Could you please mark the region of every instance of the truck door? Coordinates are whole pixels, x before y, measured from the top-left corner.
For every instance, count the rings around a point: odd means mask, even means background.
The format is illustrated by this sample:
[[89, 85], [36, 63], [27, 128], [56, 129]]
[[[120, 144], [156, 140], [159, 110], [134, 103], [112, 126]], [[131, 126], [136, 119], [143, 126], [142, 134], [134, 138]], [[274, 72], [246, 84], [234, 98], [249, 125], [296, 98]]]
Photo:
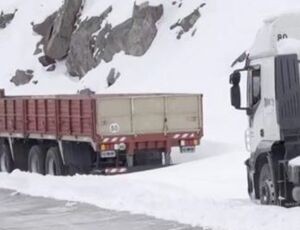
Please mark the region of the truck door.
[[248, 140], [250, 141], [250, 151], [253, 152], [257, 149], [256, 148], [264, 134], [263, 125], [263, 109], [261, 105], [261, 93], [262, 95], [261, 86], [261, 71], [260, 66], [253, 66], [255, 67], [251, 67], [248, 71], [247, 84], [247, 102], [249, 110], [248, 112], [249, 120], [249, 128], [247, 131]]

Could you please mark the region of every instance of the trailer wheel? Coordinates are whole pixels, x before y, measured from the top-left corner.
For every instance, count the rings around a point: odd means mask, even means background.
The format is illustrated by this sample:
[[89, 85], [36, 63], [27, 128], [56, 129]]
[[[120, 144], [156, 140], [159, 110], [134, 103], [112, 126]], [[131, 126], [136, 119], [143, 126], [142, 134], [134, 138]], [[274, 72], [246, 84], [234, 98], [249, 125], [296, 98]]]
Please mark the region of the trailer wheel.
[[45, 173], [45, 161], [46, 155], [41, 147], [37, 145], [36, 145], [32, 147], [29, 152], [28, 163], [28, 168], [29, 172], [36, 173], [44, 175]]
[[9, 148], [6, 144], [0, 144], [0, 172], [12, 173], [10, 172], [12, 172], [14, 168], [13, 163], [11, 152]]
[[46, 174], [57, 176], [61, 176], [64, 175], [64, 168], [62, 160], [60, 154], [59, 149], [56, 147], [52, 147], [47, 151], [46, 160], [46, 164], [45, 162], [46, 170]]
[[275, 188], [273, 180], [271, 175], [271, 171], [268, 163], [264, 164], [262, 168], [261, 168], [259, 180], [259, 189], [260, 199], [260, 203], [264, 205], [274, 205], [275, 203]]

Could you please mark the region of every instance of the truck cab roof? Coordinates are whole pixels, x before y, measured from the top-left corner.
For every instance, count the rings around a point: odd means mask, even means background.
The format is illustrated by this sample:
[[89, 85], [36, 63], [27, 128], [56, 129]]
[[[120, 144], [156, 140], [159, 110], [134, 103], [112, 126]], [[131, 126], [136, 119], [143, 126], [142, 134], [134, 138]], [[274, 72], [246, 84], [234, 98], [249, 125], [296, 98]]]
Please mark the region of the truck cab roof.
[[300, 12], [296, 12], [292, 13], [288, 13], [273, 17], [265, 20], [263, 27], [258, 32], [254, 43], [249, 51], [249, 59], [251, 60], [275, 56], [283, 54], [290, 54], [295, 53], [300, 56]]

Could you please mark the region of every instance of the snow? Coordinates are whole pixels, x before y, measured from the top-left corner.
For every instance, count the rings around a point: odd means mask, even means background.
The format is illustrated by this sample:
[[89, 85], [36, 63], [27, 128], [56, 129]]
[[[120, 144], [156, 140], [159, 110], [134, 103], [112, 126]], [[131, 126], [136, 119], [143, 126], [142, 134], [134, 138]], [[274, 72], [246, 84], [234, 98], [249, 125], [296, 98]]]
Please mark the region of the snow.
[[32, 175], [17, 171], [10, 175], [0, 173], [0, 188], [12, 189], [29, 195], [48, 197], [75, 202], [84, 202], [109, 209], [127, 211], [134, 213], [145, 214], [168, 220], [174, 220], [184, 223], [215, 229], [240, 230], [272, 230], [281, 229], [298, 230], [300, 222], [299, 216], [300, 208], [288, 209], [273, 207], [260, 206], [250, 201], [247, 195], [246, 172], [243, 162], [247, 155], [246, 153], [228, 145], [211, 142], [204, 142], [195, 155], [186, 156], [184, 160], [191, 160], [185, 163], [181, 162], [182, 156], [175, 154], [175, 159], [178, 164], [171, 167], [132, 174], [117, 176], [91, 176], [57, 177]]
[[[190, 13], [201, 4], [202, 0], [185, 0], [181, 8], [172, 5], [170, 0], [150, 0], [151, 5], [164, 3], [164, 16], [158, 23], [158, 34], [150, 50], [142, 57], [130, 57], [121, 53], [116, 55], [112, 63], [101, 63], [99, 67], [91, 71], [81, 80], [69, 77], [62, 61], [55, 72], [47, 73], [33, 55], [36, 44], [41, 38], [32, 33], [31, 22], [38, 23], [61, 6], [62, 0], [0, 0], [0, 9], [6, 12], [12, 12], [19, 8], [15, 18], [5, 30], [0, 30], [0, 88], [5, 88], [8, 95], [41, 94], [73, 94], [86, 87], [101, 93], [175, 92], [204, 93], [204, 109], [205, 139], [196, 154], [188, 155], [175, 154], [175, 162], [180, 164], [172, 167], [133, 174], [110, 177], [98, 176], [81, 176], [58, 178], [47, 176], [32, 175], [17, 171], [10, 175], [0, 173], [0, 188], [5, 188], [36, 196], [41, 196], [72, 201], [82, 201], [105, 208], [146, 214], [170, 220], [217, 229], [236, 230], [270, 230], [283, 229], [296, 230], [300, 227], [299, 208], [287, 209], [276, 207], [264, 207], [251, 202], [247, 196], [246, 177], [244, 162], [248, 156], [243, 147], [244, 129], [248, 126], [245, 113], [236, 111], [230, 107], [228, 77], [231, 71], [230, 65], [235, 58], [248, 48], [254, 39], [263, 19], [271, 15], [300, 8], [300, 0], [226, 0], [207, 0], [207, 6], [200, 10], [202, 15], [196, 26], [197, 30], [195, 37], [186, 33], [180, 41], [176, 40], [176, 32], [168, 29], [174, 22]], [[87, 0], [82, 18], [99, 14], [112, 4], [113, 12], [106, 20], [114, 25], [123, 22], [131, 15], [134, 0]], [[35, 74], [34, 80], [40, 81], [37, 85], [30, 84], [17, 88], [9, 81], [17, 69], [33, 69]], [[113, 87], [106, 89], [106, 78], [112, 66], [121, 72], [121, 77]], [[278, 48], [286, 51], [290, 45], [288, 41], [281, 41]]]
[[278, 53], [283, 55], [284, 54], [290, 54], [297, 53], [300, 57], [300, 40], [294, 39], [284, 39], [279, 42], [277, 47], [278, 51]]
[[264, 25], [257, 34], [256, 39], [250, 51], [250, 59], [254, 59], [271, 56], [274, 56], [278, 54], [284, 54], [299, 53], [300, 49], [299, 42], [300, 44], [300, 32], [299, 28], [300, 24], [300, 11], [296, 12], [293, 12], [282, 14], [276, 17], [272, 17], [266, 20]]
[[292, 166], [300, 166], [300, 157], [297, 157], [289, 161], [289, 165]]

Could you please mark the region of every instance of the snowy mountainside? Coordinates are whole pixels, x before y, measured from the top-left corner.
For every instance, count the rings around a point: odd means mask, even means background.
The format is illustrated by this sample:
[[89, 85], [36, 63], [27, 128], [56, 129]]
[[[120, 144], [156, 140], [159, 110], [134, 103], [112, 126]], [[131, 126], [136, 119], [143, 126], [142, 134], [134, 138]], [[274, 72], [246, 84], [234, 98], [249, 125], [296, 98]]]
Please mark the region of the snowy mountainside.
[[[264, 17], [290, 9], [300, 7], [300, 3], [296, 0], [280, 1], [265, 0], [256, 2], [248, 0], [243, 1], [233, 0], [226, 1], [212, 0], [206, 1], [206, 6], [200, 10], [201, 17], [195, 26], [197, 31], [194, 37], [190, 33], [184, 34], [181, 39], [177, 41], [175, 30], [170, 30], [170, 26], [195, 10], [204, 1], [200, 0], [185, 0], [180, 8], [169, 0], [153, 0], [149, 3], [154, 6], [163, 4], [164, 14], [157, 24], [158, 33], [152, 45], [146, 54], [141, 57], [134, 57], [118, 53], [111, 63], [102, 63], [96, 68], [92, 70], [81, 80], [68, 76], [64, 61], [60, 62], [54, 72], [46, 72], [33, 53], [40, 37], [32, 31], [31, 22], [40, 23], [62, 5], [62, 0], [54, 0], [50, 2], [45, 0], [29, 0], [25, 1], [19, 0], [2, 1], [0, 3], [0, 9], [7, 13], [18, 9], [14, 19], [6, 28], [0, 31], [0, 50], [1, 68], [0, 87], [6, 89], [6, 93], [10, 95], [38, 94], [74, 94], [83, 89], [88, 88], [98, 93], [126, 93], [177, 92], [204, 93], [205, 137], [212, 140], [219, 140], [236, 143], [243, 143], [243, 130], [246, 126], [246, 120], [244, 114], [230, 109], [228, 76], [231, 70], [229, 66], [234, 59], [243, 51], [249, 47]], [[82, 19], [100, 14], [112, 4], [113, 10], [106, 20], [114, 26], [122, 22], [131, 16], [134, 0], [101, 0], [87, 0], [81, 16]], [[9, 81], [17, 69], [30, 69], [34, 71], [34, 77], [29, 84], [17, 87]], [[120, 78], [113, 87], [107, 88], [106, 78], [111, 68], [114, 68], [122, 74]], [[145, 1], [139, 0], [137, 5]]]

